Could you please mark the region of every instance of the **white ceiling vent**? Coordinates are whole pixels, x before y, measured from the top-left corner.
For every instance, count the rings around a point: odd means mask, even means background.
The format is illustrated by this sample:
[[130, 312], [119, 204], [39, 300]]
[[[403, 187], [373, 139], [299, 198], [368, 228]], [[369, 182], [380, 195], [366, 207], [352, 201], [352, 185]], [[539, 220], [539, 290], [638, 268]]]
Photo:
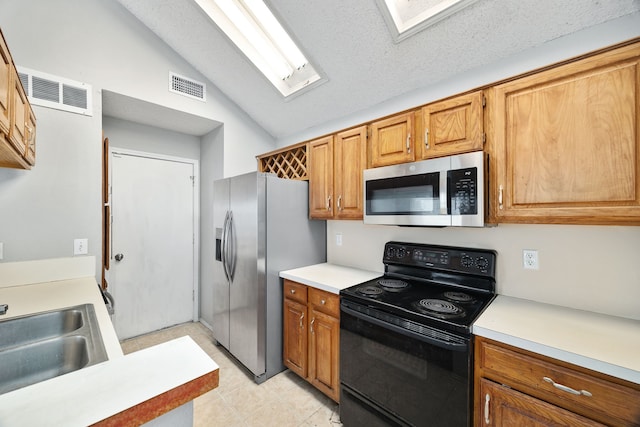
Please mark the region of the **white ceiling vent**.
[[205, 84], [189, 78], [170, 72], [169, 75], [169, 91], [175, 93], [202, 101], [206, 101], [206, 86]]
[[71, 80], [45, 73], [21, 67], [17, 67], [19, 76], [31, 104], [75, 113], [90, 116], [92, 116], [92, 90], [91, 85], [84, 83]]

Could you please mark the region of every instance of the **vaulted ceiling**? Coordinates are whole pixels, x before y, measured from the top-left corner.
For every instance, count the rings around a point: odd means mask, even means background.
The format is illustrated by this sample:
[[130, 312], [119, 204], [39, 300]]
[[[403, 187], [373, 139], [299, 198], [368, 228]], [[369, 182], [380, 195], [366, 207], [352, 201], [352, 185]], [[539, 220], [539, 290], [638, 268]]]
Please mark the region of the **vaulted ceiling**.
[[327, 79], [325, 83], [305, 93], [287, 100], [272, 86], [202, 11], [193, 0], [117, 0], [129, 11], [223, 92], [275, 138], [281, 138], [341, 117], [352, 114], [406, 93], [429, 86], [448, 77], [485, 65], [554, 39], [640, 10], [640, 0], [478, 0], [466, 9], [399, 43], [395, 44], [376, 0], [265, 0], [314, 64], [323, 72]]

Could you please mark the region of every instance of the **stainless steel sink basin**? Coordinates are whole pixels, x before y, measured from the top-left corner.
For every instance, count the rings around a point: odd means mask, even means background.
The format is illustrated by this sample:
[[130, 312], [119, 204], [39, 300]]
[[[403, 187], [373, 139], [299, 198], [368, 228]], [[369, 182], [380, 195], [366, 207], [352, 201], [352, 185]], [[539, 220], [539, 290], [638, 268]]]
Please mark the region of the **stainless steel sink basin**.
[[107, 355], [103, 343], [93, 305], [83, 305], [0, 321], [0, 394], [55, 377], [107, 360]]

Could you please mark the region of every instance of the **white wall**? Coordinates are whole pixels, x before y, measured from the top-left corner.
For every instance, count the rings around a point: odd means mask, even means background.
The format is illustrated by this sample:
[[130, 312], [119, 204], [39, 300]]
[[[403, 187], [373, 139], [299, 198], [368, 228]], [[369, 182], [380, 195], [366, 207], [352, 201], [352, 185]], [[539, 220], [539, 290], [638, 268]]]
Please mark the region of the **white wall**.
[[[217, 147], [214, 154], [207, 150], [206, 162], [201, 160], [201, 173], [208, 178], [200, 187], [203, 194], [211, 190], [207, 186], [212, 176], [229, 176], [256, 170], [255, 155], [275, 149], [274, 140], [212, 84], [207, 83], [207, 103], [168, 92], [169, 70], [206, 83], [204, 78], [119, 4], [108, 0], [19, 0], [0, 0], [0, 25], [17, 65], [90, 84], [93, 88], [93, 117], [88, 117], [37, 107], [37, 165], [32, 171], [18, 171], [0, 168], [0, 242], [4, 242], [4, 262], [70, 256], [72, 252], [74, 238], [85, 237], [89, 239], [89, 255], [96, 255], [98, 275], [101, 256], [101, 146], [102, 118], [101, 93], [105, 90], [223, 123], [223, 127], [213, 132], [205, 144]], [[200, 246], [211, 249], [214, 239], [203, 232]]]
[[[502, 224], [497, 227], [479, 229], [463, 228], [406, 228], [391, 226], [366, 226], [360, 221], [329, 221], [327, 231], [327, 256], [329, 262], [383, 272], [382, 258], [384, 243], [391, 240], [489, 248], [498, 251], [498, 267], [497, 290], [502, 294], [630, 318], [640, 319], [640, 227], [539, 225]], [[600, 48], [640, 36], [640, 14], [634, 14], [553, 41], [465, 74], [452, 77], [431, 87], [399, 97], [355, 114], [279, 140], [277, 145], [284, 146], [314, 138], [471, 89]], [[539, 251], [540, 267], [538, 271], [524, 270], [522, 266], [522, 249], [535, 249]], [[343, 246], [336, 246], [334, 236], [338, 233], [342, 234]]]
[[167, 130], [115, 118], [111, 117], [103, 117], [102, 123], [105, 137], [109, 138], [110, 146], [120, 148], [169, 156], [199, 160], [200, 158], [200, 137]]

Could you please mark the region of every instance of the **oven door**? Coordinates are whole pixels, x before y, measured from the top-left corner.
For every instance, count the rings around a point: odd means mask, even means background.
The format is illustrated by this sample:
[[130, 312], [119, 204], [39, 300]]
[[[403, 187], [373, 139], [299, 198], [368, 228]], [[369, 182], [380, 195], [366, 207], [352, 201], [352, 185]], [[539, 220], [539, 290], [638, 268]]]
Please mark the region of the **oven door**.
[[412, 163], [403, 164], [365, 170], [363, 175], [364, 179], [364, 223], [369, 224], [432, 226], [444, 226], [451, 225], [451, 219], [447, 212], [447, 173], [450, 163], [449, 158], [441, 158]]
[[363, 425], [434, 426], [470, 426], [471, 384], [471, 341], [469, 337], [453, 336], [445, 332], [437, 331], [343, 299], [341, 306], [340, 354], [341, 390], [340, 418], [346, 427]]

